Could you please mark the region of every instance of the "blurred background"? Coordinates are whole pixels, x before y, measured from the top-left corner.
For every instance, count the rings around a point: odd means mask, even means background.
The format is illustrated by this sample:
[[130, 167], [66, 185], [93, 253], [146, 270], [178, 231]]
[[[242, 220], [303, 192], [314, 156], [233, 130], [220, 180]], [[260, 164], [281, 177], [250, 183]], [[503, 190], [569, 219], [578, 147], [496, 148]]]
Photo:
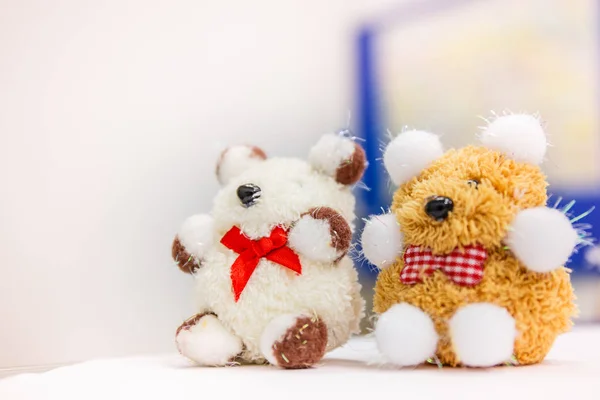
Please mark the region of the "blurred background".
[[[219, 151], [231, 143], [252, 142], [273, 155], [304, 157], [320, 135], [348, 127], [363, 139], [371, 163], [363, 183], [356, 188], [360, 218], [388, 207], [392, 188], [380, 162], [380, 147], [405, 126], [440, 132], [446, 145], [459, 146], [469, 143], [492, 110], [540, 113], [554, 144], [543, 167], [551, 180], [552, 204], [562, 196], [561, 205], [576, 201], [571, 210], [574, 217], [594, 206], [600, 194], [598, 90], [598, 6], [596, 0], [441, 0], [437, 1], [369, 0], [257, 0], [253, 1], [133, 0], [0, 0], [0, 287], [0, 375], [17, 370], [33, 370], [92, 358], [173, 351], [173, 329], [193, 312], [190, 277], [178, 272], [170, 258], [170, 242], [185, 216], [209, 210], [218, 187], [213, 171]], [[575, 254], [570, 264], [582, 314], [577, 323], [600, 321], [600, 248], [586, 247]], [[369, 302], [376, 274], [367, 263], [357, 263]], [[594, 225], [589, 231], [597, 238], [600, 210], [581, 220]]]

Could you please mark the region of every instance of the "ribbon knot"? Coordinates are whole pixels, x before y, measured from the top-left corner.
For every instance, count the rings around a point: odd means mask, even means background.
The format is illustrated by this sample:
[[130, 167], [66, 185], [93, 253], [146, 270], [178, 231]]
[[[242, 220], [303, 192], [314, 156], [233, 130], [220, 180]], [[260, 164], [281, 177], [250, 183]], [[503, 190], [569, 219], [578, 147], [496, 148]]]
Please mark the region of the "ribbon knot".
[[301, 275], [301, 266], [298, 255], [291, 249], [286, 246], [287, 242], [287, 234], [286, 230], [279, 226], [273, 229], [269, 237], [264, 237], [257, 240], [253, 240], [244, 235], [238, 227], [234, 226], [225, 234], [221, 240], [223, 245], [239, 254], [232, 265], [230, 274], [231, 278], [235, 301], [237, 302], [252, 274], [263, 257], [270, 261], [281, 265]]
[[269, 238], [262, 238], [252, 243], [252, 249], [254, 252], [258, 257], [262, 257], [269, 253], [269, 252], [273, 250], [274, 246], [274, 245], [273, 241]]

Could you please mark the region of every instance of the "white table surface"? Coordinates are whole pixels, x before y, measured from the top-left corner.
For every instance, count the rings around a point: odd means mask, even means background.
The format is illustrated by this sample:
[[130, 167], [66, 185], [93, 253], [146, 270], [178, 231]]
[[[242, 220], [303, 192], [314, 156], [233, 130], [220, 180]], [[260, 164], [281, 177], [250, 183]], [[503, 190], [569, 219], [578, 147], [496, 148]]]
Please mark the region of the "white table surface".
[[286, 371], [269, 366], [247, 366], [223, 368], [206, 368], [194, 367], [177, 354], [114, 359], [99, 359], [59, 368], [43, 373], [17, 375], [0, 380], [0, 400], [43, 399], [199, 399], [306, 399], [331, 397], [335, 399], [387, 397], [398, 399], [533, 399], [600, 399], [600, 327], [584, 326], [560, 337], [544, 363], [535, 366], [519, 367], [499, 367], [490, 369], [440, 368], [428, 365], [416, 368], [397, 369], [381, 364], [372, 338], [355, 338], [344, 347], [330, 353], [317, 368], [305, 370]]

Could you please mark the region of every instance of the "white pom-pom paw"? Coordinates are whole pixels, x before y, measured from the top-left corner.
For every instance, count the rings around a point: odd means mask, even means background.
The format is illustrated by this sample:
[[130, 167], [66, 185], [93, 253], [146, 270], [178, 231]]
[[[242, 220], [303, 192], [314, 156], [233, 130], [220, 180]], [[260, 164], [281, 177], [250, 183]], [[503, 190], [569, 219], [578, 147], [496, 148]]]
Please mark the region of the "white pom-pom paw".
[[291, 248], [310, 259], [323, 262], [332, 262], [341, 256], [341, 255], [332, 244], [330, 225], [328, 221], [323, 219], [315, 219], [307, 215], [304, 216], [294, 225], [289, 234], [288, 240]]
[[203, 214], [198, 214], [190, 217], [185, 220], [180, 229], [177, 236], [179, 240], [189, 254], [194, 256], [199, 259], [204, 258], [206, 251], [213, 243], [213, 220], [209, 215]]
[[463, 365], [471, 367], [491, 367], [509, 361], [513, 355], [515, 338], [517, 333], [514, 319], [504, 308], [488, 303], [478, 303], [465, 306], [458, 310], [449, 322], [450, 334], [455, 351], [459, 360]]
[[375, 330], [375, 335], [378, 348], [383, 357], [392, 364], [399, 366], [411, 366], [420, 364], [435, 354], [436, 349], [439, 338], [431, 318], [417, 307], [406, 303], [402, 303], [393, 306], [379, 317]]
[[490, 123], [482, 133], [480, 139], [483, 145], [489, 149], [501, 152], [513, 159], [519, 162], [535, 164], [540, 164], [543, 160], [545, 156], [547, 147], [547, 140], [545, 132], [538, 119], [531, 115], [523, 114], [514, 114], [499, 117]]
[[545, 273], [563, 266], [568, 260], [577, 244], [578, 235], [566, 215], [557, 209], [545, 207], [536, 207], [521, 211], [517, 214], [510, 227], [505, 242], [513, 254], [529, 269], [536, 272]]
[[242, 352], [243, 348], [242, 341], [236, 336], [226, 330], [216, 316], [208, 314], [203, 316], [192, 324], [180, 329], [177, 334], [176, 339], [177, 348], [182, 355], [200, 365], [207, 366], [224, 366], [231, 362], [233, 358]]
[[216, 172], [217, 178], [221, 185], [225, 185], [233, 178], [239, 175], [246, 170], [264, 161], [267, 157], [264, 151], [255, 146], [240, 145], [227, 148], [222, 152], [217, 164]]
[[366, 223], [361, 236], [361, 243], [363, 255], [371, 263], [381, 269], [385, 268], [394, 263], [403, 250], [403, 236], [398, 223], [394, 214], [390, 213], [371, 217]]
[[385, 167], [394, 183], [400, 185], [417, 176], [435, 160], [443, 155], [444, 151], [439, 137], [435, 134], [423, 131], [412, 130], [403, 132], [393, 139], [388, 145], [385, 150], [383, 159]]

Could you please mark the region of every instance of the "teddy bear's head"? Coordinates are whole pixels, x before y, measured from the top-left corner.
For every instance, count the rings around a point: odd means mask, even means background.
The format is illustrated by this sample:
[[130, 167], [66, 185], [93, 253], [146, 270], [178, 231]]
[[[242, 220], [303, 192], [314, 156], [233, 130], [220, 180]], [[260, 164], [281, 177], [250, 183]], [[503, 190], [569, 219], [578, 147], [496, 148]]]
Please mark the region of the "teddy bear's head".
[[392, 140], [385, 150], [384, 163], [394, 183], [400, 185], [394, 195], [391, 210], [396, 216], [406, 243], [430, 248], [435, 254], [446, 254], [457, 248], [478, 244], [490, 249], [501, 247], [511, 223], [520, 210], [545, 205], [547, 181], [538, 165], [543, 160], [547, 145], [546, 136], [539, 122], [535, 117], [527, 115], [509, 115], [500, 117], [490, 123], [480, 136], [480, 145], [444, 151], [438, 137], [431, 133], [420, 131], [405, 131]]
[[225, 231], [235, 225], [251, 238], [259, 238], [267, 235], [277, 225], [289, 225], [309, 210], [316, 207], [329, 207], [336, 210], [349, 221], [353, 220], [355, 201], [350, 189], [362, 177], [366, 164], [364, 150], [353, 140], [345, 134], [326, 134], [310, 150], [308, 161], [294, 158], [276, 157], [270, 158], [259, 148], [252, 146], [234, 146], [223, 151], [217, 165], [216, 172], [221, 188], [215, 199], [212, 213], [214, 218], [216, 229]]

